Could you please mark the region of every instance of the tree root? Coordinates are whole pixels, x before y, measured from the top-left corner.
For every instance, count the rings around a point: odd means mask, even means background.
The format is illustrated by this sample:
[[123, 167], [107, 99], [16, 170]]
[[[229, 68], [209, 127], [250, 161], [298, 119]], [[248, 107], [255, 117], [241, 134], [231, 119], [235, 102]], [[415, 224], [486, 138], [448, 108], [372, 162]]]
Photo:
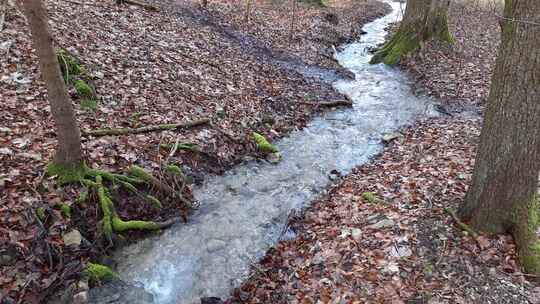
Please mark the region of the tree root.
[[179, 217], [163, 222], [143, 221], [137, 220], [125, 221], [120, 218], [117, 213], [108, 188], [102, 183], [106, 180], [113, 185], [118, 185], [139, 196], [157, 208], [161, 208], [161, 202], [154, 196], [141, 194], [135, 185], [144, 184], [151, 186], [168, 195], [181, 201], [187, 209], [192, 209], [192, 202], [184, 198], [182, 194], [185, 184], [183, 175], [180, 168], [173, 166], [166, 167], [176, 184], [179, 184], [178, 179], [182, 180], [180, 191], [175, 191], [171, 186], [155, 177], [140, 167], [134, 165], [130, 169], [131, 176], [127, 176], [113, 173], [102, 170], [92, 169], [83, 164], [82, 167], [75, 170], [62, 171], [63, 168], [55, 166], [48, 170], [49, 174], [53, 173], [58, 176], [58, 180], [65, 184], [67, 178], [68, 182], [80, 182], [84, 187], [75, 203], [82, 203], [87, 200], [91, 191], [97, 194], [99, 206], [103, 213], [102, 224], [102, 231], [106, 238], [112, 243], [112, 236], [114, 232], [122, 232], [130, 230], [156, 230], [168, 227], [175, 223], [180, 221]]
[[142, 180], [148, 184], [154, 187], [160, 191], [180, 200], [180, 201], [190, 209], [192, 208], [192, 203], [183, 197], [181, 193], [174, 190], [172, 187], [153, 176], [140, 167], [133, 165], [130, 169], [130, 173], [134, 176]]
[[133, 134], [137, 134], [153, 132], [158, 131], [173, 130], [198, 126], [203, 125], [209, 123], [210, 119], [204, 118], [206, 119], [201, 119], [192, 121], [170, 124], [154, 125], [138, 128], [131, 128], [109, 129], [102, 129], [86, 131], [83, 131], [83, 136], [91, 136], [96, 137], [107, 136], [112, 135], [113, 136]]
[[163, 222], [143, 221], [137, 220], [125, 221], [120, 218], [117, 213], [112, 200], [107, 190], [103, 184], [103, 180], [101, 176], [97, 174], [96, 179], [96, 189], [100, 205], [103, 215], [102, 226], [103, 224], [103, 232], [109, 241], [111, 241], [113, 232], [122, 232], [130, 230], [157, 230], [168, 227], [179, 221], [179, 218], [174, 218], [170, 220]]

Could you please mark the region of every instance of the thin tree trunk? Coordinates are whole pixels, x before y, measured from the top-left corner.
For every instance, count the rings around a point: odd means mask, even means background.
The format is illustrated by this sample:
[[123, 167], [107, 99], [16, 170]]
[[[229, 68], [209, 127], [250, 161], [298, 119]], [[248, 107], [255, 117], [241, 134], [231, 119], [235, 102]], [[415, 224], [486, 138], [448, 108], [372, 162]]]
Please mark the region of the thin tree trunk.
[[23, 0], [22, 3], [23, 10], [30, 28], [33, 44], [39, 58], [39, 64], [42, 78], [46, 84], [51, 111], [56, 127], [58, 145], [55, 157], [53, 163], [68, 169], [81, 166], [83, 160], [79, 128], [77, 124], [72, 104], [67, 92], [60, 70], [56, 55], [53, 46], [53, 40], [48, 27], [46, 12], [40, 0]]
[[506, 0], [505, 17], [502, 28], [502, 41], [493, 78], [478, 149], [472, 184], [459, 211], [459, 215], [465, 220], [470, 220], [472, 228], [489, 233], [512, 232], [518, 247], [518, 252], [521, 264], [527, 272], [540, 274], [540, 244], [537, 240], [536, 231], [538, 224], [538, 174], [540, 170], [540, 107], [540, 26], [526, 22], [540, 23], [540, 1], [518, 0]]
[[432, 39], [453, 43], [454, 39], [449, 32], [448, 28], [447, 17], [450, 0], [408, 0], [403, 19], [398, 30], [394, 36], [378, 50], [372, 59], [370, 63], [378, 63], [383, 62], [390, 65], [394, 65], [399, 62], [402, 56], [412, 52], [419, 48], [422, 42]]

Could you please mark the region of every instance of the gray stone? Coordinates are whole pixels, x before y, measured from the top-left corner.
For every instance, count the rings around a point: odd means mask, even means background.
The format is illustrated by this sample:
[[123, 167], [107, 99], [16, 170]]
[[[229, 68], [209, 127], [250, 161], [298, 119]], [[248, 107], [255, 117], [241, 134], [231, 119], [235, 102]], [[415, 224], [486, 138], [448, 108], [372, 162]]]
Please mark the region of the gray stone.
[[100, 304], [104, 303], [115, 304], [123, 304], [127, 303], [134, 304], [155, 304], [153, 295], [141, 287], [135, 286], [119, 280], [115, 280], [104, 285], [93, 288], [89, 291], [88, 296], [89, 296], [88, 303], [93, 304]]
[[207, 246], [207, 251], [211, 253], [221, 249], [225, 247], [227, 244], [225, 241], [217, 239], [212, 239], [208, 241]]
[[75, 295], [74, 295], [72, 304], [87, 304], [88, 302], [88, 292], [86, 291], [82, 291], [84, 292], [80, 292]]
[[78, 246], [81, 244], [82, 238], [82, 237], [79, 231], [74, 229], [74, 230], [71, 231], [63, 235], [63, 240], [65, 245], [68, 246]]
[[395, 222], [393, 220], [389, 219], [384, 219], [376, 223], [369, 226], [367, 227], [374, 229], [380, 229], [394, 226], [395, 224]]
[[404, 258], [408, 257], [412, 255], [412, 251], [411, 250], [408, 246], [397, 246], [399, 247], [392, 246], [390, 249], [390, 254], [392, 257], [399, 258]]

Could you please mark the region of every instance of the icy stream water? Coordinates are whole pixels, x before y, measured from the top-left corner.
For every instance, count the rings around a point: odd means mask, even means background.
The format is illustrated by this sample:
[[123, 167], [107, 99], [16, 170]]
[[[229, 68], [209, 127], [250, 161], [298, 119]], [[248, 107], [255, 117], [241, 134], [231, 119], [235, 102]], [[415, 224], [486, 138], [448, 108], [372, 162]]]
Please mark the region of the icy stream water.
[[114, 256], [123, 280], [141, 286], [153, 295], [155, 303], [163, 304], [176, 303], [200, 303], [200, 297], [212, 296], [226, 298], [230, 291], [241, 282], [250, 269], [250, 265], [263, 255], [266, 250], [279, 240], [291, 209], [304, 207], [324, 191], [330, 182], [328, 175], [333, 169], [345, 174], [354, 167], [364, 163], [382, 149], [381, 141], [383, 135], [413, 122], [420, 116], [435, 115], [428, 99], [416, 97], [412, 94], [409, 80], [398, 70], [382, 65], [372, 65], [368, 63], [371, 57], [368, 49], [383, 42], [388, 24], [399, 20], [403, 9], [398, 2], [387, 1], [393, 8], [392, 13], [364, 26], [365, 34], [356, 42], [345, 46], [336, 56], [340, 64], [354, 72], [356, 81], [339, 81], [334, 84], [335, 88], [351, 97], [355, 106], [332, 111], [313, 120], [307, 128], [292, 134], [276, 143], [282, 154], [282, 160], [277, 166], [261, 161], [254, 161], [241, 165], [221, 176], [210, 177], [194, 193], [201, 206], [186, 224], [178, 224], [159, 236], [148, 238], [121, 250]]

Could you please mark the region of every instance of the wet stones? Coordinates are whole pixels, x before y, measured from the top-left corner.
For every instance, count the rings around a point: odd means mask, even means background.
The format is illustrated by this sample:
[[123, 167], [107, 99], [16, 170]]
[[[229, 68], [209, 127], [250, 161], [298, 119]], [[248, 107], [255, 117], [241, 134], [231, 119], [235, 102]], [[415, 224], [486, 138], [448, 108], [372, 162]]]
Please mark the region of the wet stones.
[[225, 241], [218, 239], [212, 239], [208, 241], [207, 246], [207, 251], [210, 253], [212, 253], [219, 250], [224, 248], [227, 244]]

